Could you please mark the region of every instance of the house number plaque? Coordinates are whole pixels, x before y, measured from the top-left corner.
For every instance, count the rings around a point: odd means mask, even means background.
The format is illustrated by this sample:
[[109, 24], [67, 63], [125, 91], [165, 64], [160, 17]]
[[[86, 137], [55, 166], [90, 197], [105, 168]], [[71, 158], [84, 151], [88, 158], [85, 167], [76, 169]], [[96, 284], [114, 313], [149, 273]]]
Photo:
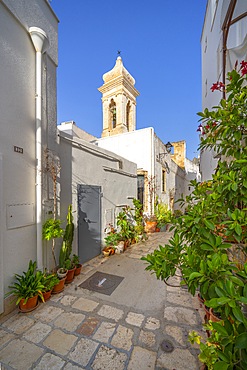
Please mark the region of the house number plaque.
[[14, 147], [14, 152], [16, 152], [22, 154], [23, 154], [23, 148], [15, 146]]

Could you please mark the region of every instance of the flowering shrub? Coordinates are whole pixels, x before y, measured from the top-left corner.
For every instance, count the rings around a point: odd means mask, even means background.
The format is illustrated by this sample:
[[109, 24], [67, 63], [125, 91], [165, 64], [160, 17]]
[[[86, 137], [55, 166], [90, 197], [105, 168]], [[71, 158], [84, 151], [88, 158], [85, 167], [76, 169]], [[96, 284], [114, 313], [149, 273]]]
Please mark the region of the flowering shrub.
[[187, 213], [174, 220], [174, 235], [165, 246], [161, 246], [152, 253], [142, 258], [149, 264], [145, 269], [155, 273], [157, 278], [163, 280], [168, 283], [169, 278], [180, 272], [181, 280], [181, 285], [186, 285], [189, 292], [194, 296], [198, 290], [204, 300], [206, 306], [210, 307], [221, 316], [221, 321], [217, 323], [207, 323], [206, 329], [211, 336], [204, 342], [196, 333], [192, 333], [191, 340], [200, 344], [200, 360], [207, 365], [207, 370], [242, 370], [247, 369], [247, 320], [246, 315], [247, 293], [247, 122], [247, 62], [241, 61], [239, 68], [236, 63], [235, 69], [228, 74], [226, 85], [217, 81], [211, 88], [212, 92], [217, 90], [225, 93], [226, 97], [221, 99], [218, 105], [211, 110], [206, 108], [203, 112], [198, 113], [201, 122], [198, 129], [202, 134], [199, 148], [212, 150], [219, 155], [218, 165], [210, 181], [199, 183], [192, 181], [193, 193], [180, 201], [186, 207]]

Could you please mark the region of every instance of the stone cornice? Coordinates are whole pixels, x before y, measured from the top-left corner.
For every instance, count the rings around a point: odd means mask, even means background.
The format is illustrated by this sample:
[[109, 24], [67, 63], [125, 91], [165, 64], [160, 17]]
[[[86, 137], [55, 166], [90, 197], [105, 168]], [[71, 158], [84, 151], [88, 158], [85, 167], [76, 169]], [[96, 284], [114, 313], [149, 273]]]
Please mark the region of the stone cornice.
[[106, 94], [106, 93], [111, 91], [111, 94], [113, 89], [116, 89], [116, 92], [121, 91], [119, 92], [124, 92], [123, 87], [125, 88], [125, 92], [128, 93], [129, 93], [135, 97], [139, 96], [140, 94], [138, 90], [133, 86], [129, 84], [128, 80], [126, 80], [123, 76], [119, 76], [104, 84], [99, 88], [98, 89], [102, 94]]

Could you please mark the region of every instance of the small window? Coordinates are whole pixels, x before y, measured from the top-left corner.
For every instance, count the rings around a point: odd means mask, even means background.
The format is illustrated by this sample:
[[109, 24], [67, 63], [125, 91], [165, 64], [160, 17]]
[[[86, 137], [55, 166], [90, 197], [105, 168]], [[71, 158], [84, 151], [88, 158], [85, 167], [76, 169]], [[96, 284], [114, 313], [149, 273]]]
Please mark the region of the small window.
[[139, 201], [140, 201], [143, 206], [144, 204], [144, 175], [138, 175], [137, 178], [138, 193], [138, 197], [137, 197]]
[[130, 102], [128, 101], [126, 108], [126, 126], [128, 131], [129, 131], [130, 117]]
[[110, 116], [110, 123], [112, 128], [115, 128], [116, 126], [116, 104], [114, 100], [112, 98], [109, 106]]
[[163, 168], [162, 170], [162, 192], [165, 193], [166, 193], [166, 172]]

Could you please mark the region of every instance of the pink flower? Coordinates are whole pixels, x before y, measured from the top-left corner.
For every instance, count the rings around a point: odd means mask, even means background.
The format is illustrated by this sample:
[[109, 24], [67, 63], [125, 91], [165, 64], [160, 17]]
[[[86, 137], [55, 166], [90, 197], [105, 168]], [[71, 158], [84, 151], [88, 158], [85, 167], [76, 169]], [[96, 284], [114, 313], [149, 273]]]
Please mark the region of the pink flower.
[[240, 69], [242, 74], [242, 76], [246, 74], [247, 74], [247, 62], [243, 61], [239, 64], [241, 65]]
[[225, 86], [223, 83], [218, 81], [219, 82], [214, 83], [211, 88], [211, 90], [212, 92], [216, 90], [222, 91], [221, 88], [222, 90]]

